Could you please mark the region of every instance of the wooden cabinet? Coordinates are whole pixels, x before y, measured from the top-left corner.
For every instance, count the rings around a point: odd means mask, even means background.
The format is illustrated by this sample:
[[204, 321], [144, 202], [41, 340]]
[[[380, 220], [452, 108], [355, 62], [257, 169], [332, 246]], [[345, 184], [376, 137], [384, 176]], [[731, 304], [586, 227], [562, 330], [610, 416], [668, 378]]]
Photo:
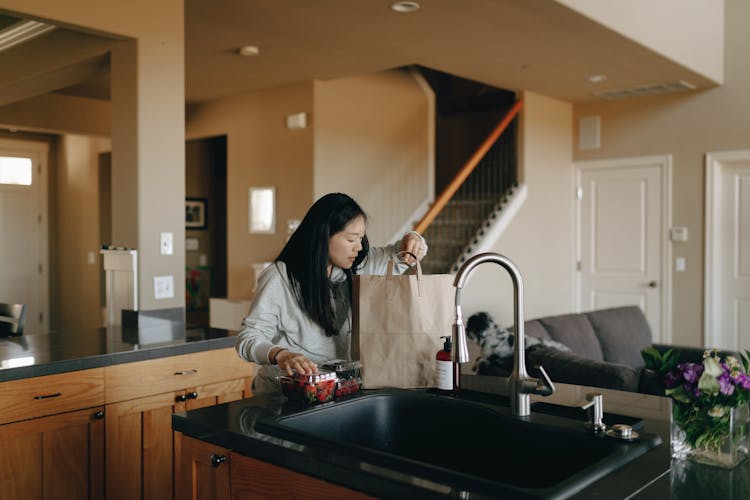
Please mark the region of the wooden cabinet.
[[0, 383], [0, 424], [60, 413], [104, 404], [103, 368], [93, 369], [17, 380]]
[[76, 499], [147, 499], [163, 500], [174, 498], [175, 457], [180, 457], [180, 441], [175, 439], [171, 424], [172, 412], [194, 409], [249, 397], [254, 366], [240, 359], [232, 347], [92, 369], [4, 382], [0, 383], [0, 498], [13, 500]]
[[176, 490], [176, 500], [240, 500], [262, 498], [292, 498], [306, 500], [348, 499], [357, 500], [374, 499], [368, 495], [316, 478], [295, 472], [288, 469], [254, 459], [188, 436], [176, 432], [177, 440], [181, 442], [181, 457], [179, 467], [180, 480]]
[[108, 500], [141, 498], [159, 500], [172, 498], [174, 493], [174, 457], [181, 457], [180, 440], [175, 440], [171, 425], [172, 412], [194, 409], [249, 397], [252, 372], [252, 365], [240, 360], [233, 349], [222, 349], [174, 357], [113, 366], [105, 368], [106, 430], [106, 495]]
[[295, 472], [291, 470], [251, 458], [231, 451], [229, 455], [230, 469], [230, 494], [232, 500], [240, 500], [260, 498], [293, 498], [303, 500], [326, 500], [330, 499], [373, 500], [371, 496], [316, 478]]
[[80, 499], [102, 499], [104, 494], [104, 465], [103, 372], [100, 368], [91, 370], [0, 383], [0, 489], [2, 498], [12, 500], [20, 499], [27, 500], [71, 498]]
[[230, 500], [230, 479], [229, 450], [176, 432], [176, 440], [180, 442], [181, 456], [176, 474], [175, 491], [177, 500]]

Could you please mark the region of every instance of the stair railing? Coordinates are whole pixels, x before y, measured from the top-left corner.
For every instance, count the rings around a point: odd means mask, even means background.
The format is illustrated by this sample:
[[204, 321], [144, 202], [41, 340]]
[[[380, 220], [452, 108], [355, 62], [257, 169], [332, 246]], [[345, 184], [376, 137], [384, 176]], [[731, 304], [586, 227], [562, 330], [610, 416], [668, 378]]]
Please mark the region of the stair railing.
[[436, 199], [427, 212], [416, 225], [414, 230], [423, 234], [426, 230], [453, 197], [480, 162], [490, 150], [519, 113], [523, 103], [523, 100], [518, 100], [498, 124], [474, 153], [467, 161], [454, 178]]

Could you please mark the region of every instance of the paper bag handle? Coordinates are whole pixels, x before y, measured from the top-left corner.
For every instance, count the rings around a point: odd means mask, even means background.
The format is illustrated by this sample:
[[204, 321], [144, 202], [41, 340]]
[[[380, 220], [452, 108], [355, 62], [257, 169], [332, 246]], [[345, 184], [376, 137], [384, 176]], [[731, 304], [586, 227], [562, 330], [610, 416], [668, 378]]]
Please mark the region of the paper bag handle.
[[[395, 255], [407, 254], [413, 257], [416, 264], [417, 274], [416, 272], [417, 280], [418, 295], [421, 296], [422, 294], [421, 285], [422, 287], [422, 270], [421, 265], [417, 256], [410, 252], [406, 251], [398, 251]], [[387, 265], [386, 276], [386, 280], [390, 279], [393, 275], [393, 267], [394, 265], [392, 260], [389, 260]]]

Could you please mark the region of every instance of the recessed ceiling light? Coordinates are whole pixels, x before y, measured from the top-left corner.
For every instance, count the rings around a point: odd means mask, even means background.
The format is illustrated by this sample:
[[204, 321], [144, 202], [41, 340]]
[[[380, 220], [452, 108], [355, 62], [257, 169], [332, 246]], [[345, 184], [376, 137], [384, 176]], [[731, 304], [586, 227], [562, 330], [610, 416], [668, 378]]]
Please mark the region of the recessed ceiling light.
[[239, 48], [238, 51], [239, 55], [249, 57], [258, 55], [260, 51], [259, 47], [250, 45], [246, 45]]
[[602, 74], [595, 74], [597, 75], [592, 75], [587, 78], [587, 80], [591, 83], [599, 83], [603, 82], [607, 80], [607, 76]]
[[420, 9], [420, 3], [413, 1], [399, 1], [391, 4], [390, 8], [395, 12], [404, 13], [412, 12], [416, 11]]

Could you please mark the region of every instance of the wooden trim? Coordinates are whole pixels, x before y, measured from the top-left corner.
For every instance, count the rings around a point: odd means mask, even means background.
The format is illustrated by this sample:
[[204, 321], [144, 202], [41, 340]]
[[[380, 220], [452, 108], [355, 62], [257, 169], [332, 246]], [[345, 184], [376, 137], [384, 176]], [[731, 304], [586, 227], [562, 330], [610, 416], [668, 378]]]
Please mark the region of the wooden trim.
[[519, 112], [523, 104], [523, 100], [518, 100], [488, 136], [482, 144], [469, 159], [454, 178], [438, 197], [424, 216], [417, 224], [414, 229], [418, 233], [422, 234], [434, 220], [487, 153], [510, 124]]

